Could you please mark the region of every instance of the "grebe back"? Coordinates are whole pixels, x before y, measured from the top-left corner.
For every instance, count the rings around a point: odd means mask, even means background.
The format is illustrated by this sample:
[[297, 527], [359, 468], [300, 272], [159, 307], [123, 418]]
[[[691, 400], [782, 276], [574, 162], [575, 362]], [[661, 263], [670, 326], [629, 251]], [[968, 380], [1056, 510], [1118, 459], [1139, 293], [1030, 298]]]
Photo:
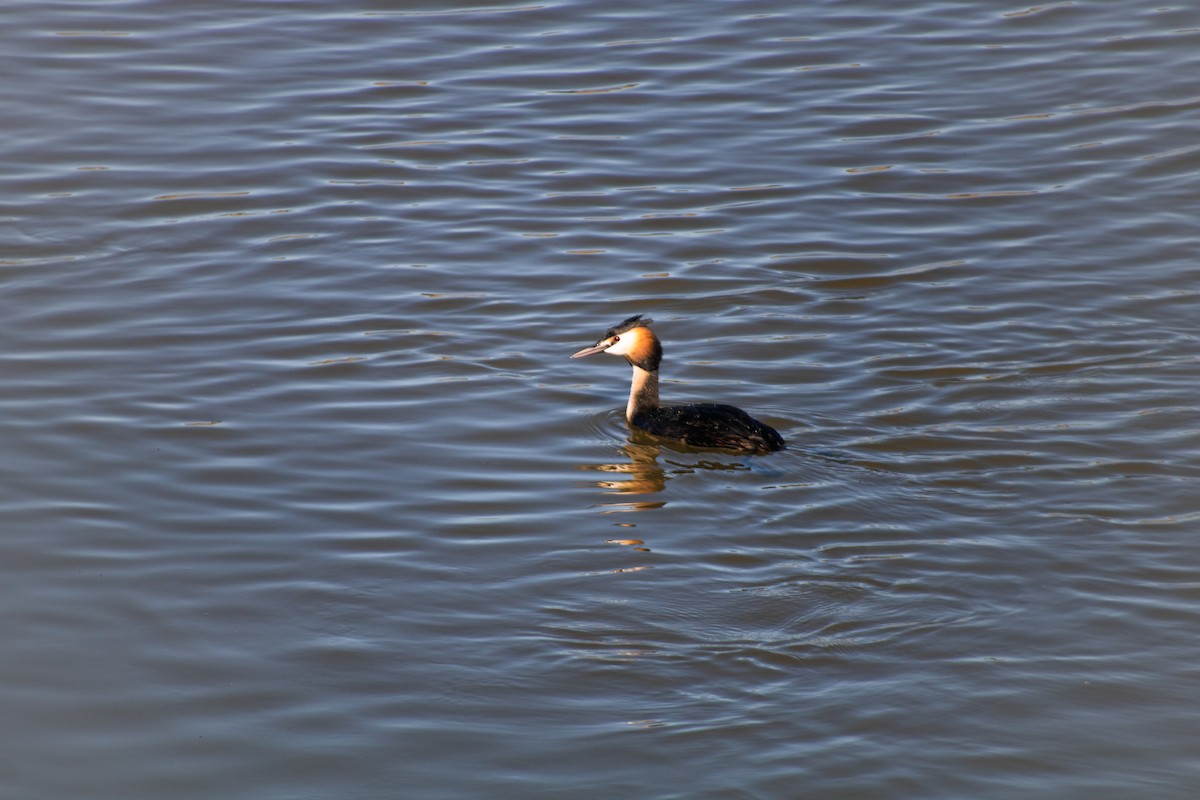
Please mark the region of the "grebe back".
[[744, 453], [763, 454], [783, 449], [786, 443], [777, 431], [734, 406], [708, 403], [666, 406], [659, 405], [659, 368], [662, 358], [662, 344], [648, 326], [652, 321], [635, 315], [606, 331], [603, 337], [594, 344], [573, 354], [572, 359], [603, 352], [624, 357], [634, 370], [626, 417], [630, 425], [656, 436], [674, 440], [688, 446], [736, 451]]

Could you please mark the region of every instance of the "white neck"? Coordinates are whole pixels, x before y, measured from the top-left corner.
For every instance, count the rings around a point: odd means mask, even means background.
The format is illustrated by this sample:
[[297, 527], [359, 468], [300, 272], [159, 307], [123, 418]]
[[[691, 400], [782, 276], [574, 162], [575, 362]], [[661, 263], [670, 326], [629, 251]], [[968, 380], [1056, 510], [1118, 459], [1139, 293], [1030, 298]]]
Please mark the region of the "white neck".
[[658, 407], [659, 403], [658, 373], [645, 370], [637, 366], [633, 366], [633, 372], [631, 389], [626, 411], [626, 419], [631, 422], [638, 411], [643, 411]]

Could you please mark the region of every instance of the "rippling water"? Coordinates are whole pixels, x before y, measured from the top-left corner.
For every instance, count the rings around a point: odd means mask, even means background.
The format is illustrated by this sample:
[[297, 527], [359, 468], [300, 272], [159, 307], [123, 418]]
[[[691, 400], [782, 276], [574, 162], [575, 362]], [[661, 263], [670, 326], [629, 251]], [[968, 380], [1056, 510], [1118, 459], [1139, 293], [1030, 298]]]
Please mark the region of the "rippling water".
[[[16, 798], [793, 798], [1195, 798], [1200, 787], [1194, 703], [1200, 684], [1195, 306], [1200, 14], [1190, 7], [1072, 1], [1035, 6], [927, 1], [904, 11], [856, 2], [655, 3], [639, 9], [582, 0], [527, 5], [69, 1], [10, 3], [5, 9], [0, 299], [5, 324], [2, 477], [4, 796]], [[735, 402], [782, 431], [790, 449], [765, 458], [682, 451], [630, 438], [621, 415], [629, 375], [618, 360], [566, 357], [632, 313], [652, 315], [666, 348], [665, 398]]]

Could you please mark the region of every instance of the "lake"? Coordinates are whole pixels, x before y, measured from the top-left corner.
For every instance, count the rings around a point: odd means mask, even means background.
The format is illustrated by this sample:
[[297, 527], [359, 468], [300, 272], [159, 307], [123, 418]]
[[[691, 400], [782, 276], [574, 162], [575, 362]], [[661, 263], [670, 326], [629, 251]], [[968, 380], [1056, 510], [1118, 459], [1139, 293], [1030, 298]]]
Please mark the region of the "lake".
[[[4, 433], [1, 461], [3, 796], [20, 799], [682, 798], [1189, 800], [1199, 795], [1200, 431], [1197, 342], [1200, 10], [1080, 0], [1033, 6], [939, 0], [891, 7], [861, 2], [470, 3], [21, 0], [5, 7], [0, 256]], [[664, 344], [663, 399], [734, 403], [781, 431], [789, 449], [763, 457], [694, 450], [632, 435], [623, 418], [630, 369], [618, 358], [567, 359], [631, 314], [650, 316]]]

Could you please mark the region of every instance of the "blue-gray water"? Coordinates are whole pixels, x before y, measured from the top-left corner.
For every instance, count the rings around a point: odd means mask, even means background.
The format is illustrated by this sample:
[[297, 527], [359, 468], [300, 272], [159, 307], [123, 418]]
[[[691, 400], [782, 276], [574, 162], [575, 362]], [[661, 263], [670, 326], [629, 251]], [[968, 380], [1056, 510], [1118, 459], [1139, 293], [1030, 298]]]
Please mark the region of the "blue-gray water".
[[[863, 2], [461, 3], [23, 0], [6, 4], [0, 29], [2, 149], [0, 548], [0, 793], [6, 798], [178, 799], [897, 798], [1190, 799], [1200, 795], [1200, 530], [1196, 222], [1200, 209], [1200, 10], [1126, 2], [868, 4]], [[629, 441], [622, 414], [629, 369], [616, 358], [566, 359], [632, 313], [652, 315], [666, 348], [664, 397], [736, 403], [782, 430], [790, 450], [763, 458], [680, 451]]]

